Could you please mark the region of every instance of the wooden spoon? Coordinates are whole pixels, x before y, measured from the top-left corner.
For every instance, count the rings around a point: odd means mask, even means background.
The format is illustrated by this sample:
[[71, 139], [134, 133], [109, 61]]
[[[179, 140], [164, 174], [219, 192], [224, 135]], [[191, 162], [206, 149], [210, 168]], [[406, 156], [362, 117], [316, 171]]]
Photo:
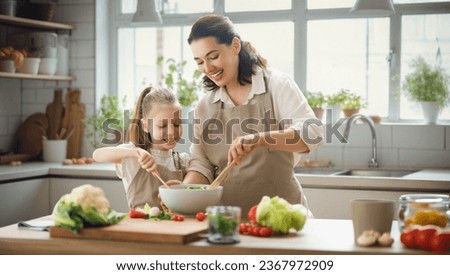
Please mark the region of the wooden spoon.
[[235, 161], [233, 160], [217, 177], [208, 187], [208, 189], [215, 189], [219, 187], [220, 185], [225, 179], [231, 170], [231, 168], [235, 165]]
[[[170, 187], [159, 175], [157, 171], [152, 171], [152, 173], [151, 171], [152, 175], [156, 177], [166, 188], [170, 189]], [[140, 154], [139, 149], [137, 152], [139, 156], [141, 156], [141, 152]]]

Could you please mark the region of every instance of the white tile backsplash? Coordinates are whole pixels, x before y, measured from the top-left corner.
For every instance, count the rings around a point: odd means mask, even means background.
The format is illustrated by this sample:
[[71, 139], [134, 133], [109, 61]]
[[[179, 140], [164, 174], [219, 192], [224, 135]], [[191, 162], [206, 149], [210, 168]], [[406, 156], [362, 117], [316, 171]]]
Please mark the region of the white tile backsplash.
[[438, 125], [398, 125], [393, 128], [393, 146], [397, 148], [425, 149], [444, 149], [444, 139], [445, 127]]
[[[445, 127], [445, 148], [446, 150], [450, 150], [450, 126], [446, 126], [448, 127]], [[450, 151], [449, 152], [450, 154]]]
[[446, 150], [429, 150], [407, 149], [399, 149], [399, 163], [401, 163], [401, 167], [422, 168], [450, 168], [450, 151]]

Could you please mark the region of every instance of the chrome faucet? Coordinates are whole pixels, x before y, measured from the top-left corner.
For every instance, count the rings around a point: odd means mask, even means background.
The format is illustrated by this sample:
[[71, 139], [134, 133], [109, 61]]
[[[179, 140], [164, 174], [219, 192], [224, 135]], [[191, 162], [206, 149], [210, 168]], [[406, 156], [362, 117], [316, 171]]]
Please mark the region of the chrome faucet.
[[373, 120], [369, 117], [365, 115], [357, 113], [353, 115], [347, 120], [346, 125], [343, 137], [344, 137], [344, 141], [345, 143], [348, 139], [351, 126], [359, 119], [365, 120], [368, 124], [371, 130], [372, 138], [372, 157], [367, 165], [371, 168], [377, 168], [379, 165], [377, 161], [377, 141], [375, 127]]

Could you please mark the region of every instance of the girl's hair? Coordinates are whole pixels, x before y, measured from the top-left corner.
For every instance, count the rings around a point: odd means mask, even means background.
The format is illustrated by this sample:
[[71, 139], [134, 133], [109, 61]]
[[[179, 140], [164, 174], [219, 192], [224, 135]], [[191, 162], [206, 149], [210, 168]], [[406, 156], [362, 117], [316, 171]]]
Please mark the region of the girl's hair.
[[[237, 38], [241, 40], [239, 34], [234, 29], [233, 24], [228, 17], [220, 15], [207, 15], [198, 19], [191, 28], [191, 32], [187, 40], [189, 45], [196, 40], [209, 37], [214, 37], [219, 44], [231, 45], [233, 38]], [[267, 60], [259, 54], [253, 46], [249, 42], [241, 41], [242, 46], [239, 55], [238, 80], [241, 85], [244, 85], [251, 82], [251, 77], [255, 72], [255, 66], [267, 67]], [[203, 84], [206, 90], [215, 90], [219, 87], [215, 83], [206, 76], [203, 76]]]
[[174, 93], [165, 88], [159, 87], [146, 87], [141, 93], [138, 99], [133, 113], [133, 117], [128, 129], [129, 139], [134, 145], [144, 149], [146, 149], [152, 142], [150, 133], [146, 133], [143, 128], [142, 119], [147, 114], [157, 105], [160, 104], [170, 105], [171, 104], [178, 104], [178, 101]]

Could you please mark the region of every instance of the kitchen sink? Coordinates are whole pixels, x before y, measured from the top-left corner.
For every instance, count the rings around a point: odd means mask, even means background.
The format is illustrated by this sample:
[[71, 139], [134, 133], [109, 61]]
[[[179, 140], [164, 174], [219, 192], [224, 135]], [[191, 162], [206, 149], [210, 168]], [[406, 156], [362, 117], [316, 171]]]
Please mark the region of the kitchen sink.
[[379, 169], [356, 169], [352, 170], [346, 170], [335, 173], [334, 175], [343, 176], [351, 176], [370, 177], [402, 177], [415, 172], [417, 171], [412, 170], [399, 170]]
[[294, 171], [295, 171], [296, 174], [307, 174], [326, 175], [333, 175], [337, 173], [343, 172], [343, 170], [341, 169], [323, 168], [325, 167], [320, 168], [308, 167], [295, 167]]

